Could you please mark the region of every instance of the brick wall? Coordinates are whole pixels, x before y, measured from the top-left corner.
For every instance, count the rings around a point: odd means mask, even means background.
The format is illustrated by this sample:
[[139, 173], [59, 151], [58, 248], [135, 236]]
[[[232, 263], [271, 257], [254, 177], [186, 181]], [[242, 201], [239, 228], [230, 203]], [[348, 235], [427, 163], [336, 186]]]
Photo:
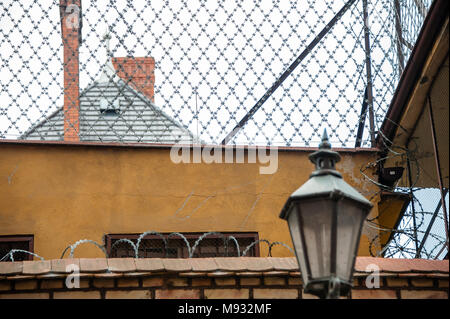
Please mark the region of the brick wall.
[[[0, 299], [19, 298], [34, 298], [57, 299], [64, 298], [113, 299], [117, 298], [126, 299], [201, 299], [311, 299], [316, 297], [303, 292], [301, 279], [298, 275], [286, 274], [273, 276], [265, 275], [229, 275], [223, 276], [205, 275], [173, 274], [166, 273], [157, 275], [135, 274], [120, 276], [96, 274], [84, 275], [80, 279], [80, 288], [67, 289], [65, 285], [65, 276], [41, 276], [37, 278], [17, 278], [13, 280], [0, 280]], [[448, 299], [448, 279], [423, 277], [409, 278], [388, 277], [383, 279], [379, 289], [368, 289], [365, 285], [365, 278], [355, 278], [354, 287], [347, 298], [356, 299], [394, 299], [429, 298]]]
[[60, 0], [60, 10], [61, 26], [64, 60], [64, 141], [79, 141], [79, 48], [81, 40], [81, 27], [80, 20], [81, 11], [80, 0]]
[[155, 61], [153, 57], [117, 57], [112, 59], [113, 65], [117, 72], [117, 75], [122, 78], [125, 82], [145, 95], [153, 102], [154, 102], [155, 66]]
[[[302, 281], [299, 272], [286, 266], [285, 258], [242, 258], [245, 267], [236, 267], [237, 258], [206, 258], [198, 260], [176, 259], [170, 261], [141, 259], [137, 262], [133, 259], [85, 259], [63, 260], [64, 264], [74, 263], [80, 266], [79, 288], [68, 289], [65, 283], [68, 275], [61, 266], [61, 261], [34, 262], [12, 263], [0, 263], [0, 299], [9, 298], [33, 298], [56, 299], [64, 298], [125, 299], [246, 299], [309, 299], [317, 297], [303, 293]], [[355, 272], [354, 287], [346, 298], [359, 299], [429, 299], [447, 299], [449, 286], [448, 272], [442, 272], [442, 267], [431, 272], [387, 272], [383, 270], [380, 274], [380, 288], [368, 289], [366, 285], [367, 273], [359, 271]], [[267, 267], [268, 261], [273, 267]], [[229, 265], [220, 267], [220, 263]], [[443, 265], [448, 267], [448, 261]], [[259, 267], [259, 271], [253, 270]]]

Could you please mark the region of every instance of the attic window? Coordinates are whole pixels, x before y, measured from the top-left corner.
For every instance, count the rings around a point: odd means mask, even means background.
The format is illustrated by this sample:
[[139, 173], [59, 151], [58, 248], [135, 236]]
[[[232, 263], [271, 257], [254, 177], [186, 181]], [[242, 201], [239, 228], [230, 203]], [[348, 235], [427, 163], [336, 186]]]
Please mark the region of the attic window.
[[120, 100], [116, 99], [112, 102], [105, 98], [102, 98], [100, 101], [100, 111], [102, 115], [109, 116], [114, 116], [119, 114], [120, 112], [120, 106], [119, 101]]

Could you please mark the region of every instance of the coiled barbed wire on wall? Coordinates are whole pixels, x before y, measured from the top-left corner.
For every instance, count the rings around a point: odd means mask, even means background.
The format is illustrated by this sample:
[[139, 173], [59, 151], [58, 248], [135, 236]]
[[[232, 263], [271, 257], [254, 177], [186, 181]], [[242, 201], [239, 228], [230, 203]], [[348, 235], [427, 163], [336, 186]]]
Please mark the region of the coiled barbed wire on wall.
[[18, 249], [12, 249], [4, 256], [0, 259], [0, 262], [9, 260], [7, 259], [9, 258], [12, 262], [16, 261], [14, 259], [14, 253], [25, 253], [36, 257], [42, 260], [44, 260], [44, 258], [32, 252], [26, 250]]
[[[167, 238], [161, 233], [154, 231], [147, 231], [142, 233], [141, 233], [135, 243], [133, 240], [126, 238], [122, 238], [115, 241], [111, 246], [109, 253], [107, 251], [106, 244], [100, 244], [97, 242], [92, 240], [86, 239], [79, 240], [65, 248], [60, 258], [63, 259], [67, 251], [70, 249], [69, 258], [73, 258], [75, 250], [80, 244], [91, 244], [97, 247], [105, 254], [105, 258], [111, 258], [114, 250], [121, 243], [126, 243], [133, 249], [135, 258], [142, 258], [139, 254], [139, 248], [142, 241], [148, 235], [155, 235], [161, 238], [164, 244], [165, 257], [168, 258], [168, 251], [170, 247], [168, 243], [169, 239], [176, 236], [180, 237], [185, 244], [189, 254], [189, 258], [194, 258], [194, 254], [197, 248], [204, 239], [211, 235], [217, 235], [223, 240], [224, 250], [223, 258], [228, 256], [228, 247], [230, 242], [235, 245], [237, 257], [246, 257], [250, 249], [261, 242], [267, 244], [268, 248], [268, 256], [271, 257], [273, 247], [278, 246], [282, 246], [288, 249], [294, 257], [295, 254], [292, 248], [284, 243], [278, 241], [272, 242], [266, 239], [262, 239], [254, 241], [243, 249], [241, 254], [241, 250], [237, 240], [234, 236], [226, 236], [219, 232], [208, 232], [204, 233], [197, 239], [192, 247], [191, 246], [187, 238], [182, 234], [178, 232], [174, 232], [167, 235]], [[32, 252], [18, 249], [13, 249], [0, 259], [0, 262], [9, 260], [14, 261], [14, 253], [19, 252], [27, 253], [43, 260], [44, 258]]]
[[[368, 163], [361, 168], [360, 171], [364, 178], [375, 185], [380, 189], [372, 197], [372, 199], [379, 195], [384, 191], [404, 193], [410, 195], [410, 202], [397, 228], [391, 228], [385, 225], [380, 224], [379, 219], [383, 212], [379, 211], [377, 217], [366, 219], [366, 226], [377, 231], [376, 235], [369, 239], [369, 251], [372, 256], [377, 256], [401, 258], [418, 258], [433, 259], [438, 258], [442, 247], [446, 244], [447, 238], [438, 234], [430, 232], [431, 228], [431, 222], [437, 223], [443, 222], [444, 218], [437, 211], [432, 212], [425, 209], [421, 199], [416, 194], [426, 188], [415, 187], [419, 180], [423, 169], [417, 156], [418, 147], [414, 139], [409, 140], [412, 145], [405, 147], [395, 144], [379, 130], [378, 135], [386, 151], [386, 155], [372, 163]], [[398, 182], [392, 186], [386, 185], [370, 177], [366, 172], [367, 168], [378, 167], [387, 160], [398, 157], [402, 163], [407, 163], [414, 164], [415, 170], [411, 170], [412, 165], [408, 165], [408, 169], [404, 172], [409, 175], [410, 181], [408, 187], [399, 187]], [[382, 249], [378, 249], [380, 238], [389, 234], [389, 240]], [[420, 249], [418, 249], [420, 235], [424, 241], [430, 238], [434, 241], [430, 247], [426, 247], [424, 242], [420, 242]], [[410, 134], [405, 128], [389, 119], [385, 118], [405, 133]], [[428, 216], [432, 216], [432, 221], [426, 225], [429, 220]], [[427, 231], [421, 230], [427, 225]]]

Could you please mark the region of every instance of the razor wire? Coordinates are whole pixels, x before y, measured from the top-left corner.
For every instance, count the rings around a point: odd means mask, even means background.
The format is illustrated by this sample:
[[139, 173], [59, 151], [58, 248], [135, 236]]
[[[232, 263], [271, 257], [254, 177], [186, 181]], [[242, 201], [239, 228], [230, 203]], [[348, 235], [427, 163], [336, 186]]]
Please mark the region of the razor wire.
[[[189, 242], [184, 235], [178, 232], [173, 232], [167, 236], [167, 240], [168, 240], [172, 237], [173, 237], [177, 236], [181, 238], [186, 245], [186, 246], [188, 250], [188, 254], [190, 257], [192, 256], [191, 249]], [[168, 252], [166, 246], [166, 258]]]
[[[188, 253], [188, 258], [195, 258], [195, 253], [198, 247], [201, 246], [202, 241], [213, 235], [217, 237], [218, 236], [223, 245], [224, 249], [223, 257], [228, 257], [228, 250], [229, 242], [233, 242], [236, 248], [236, 253], [237, 257], [245, 257], [253, 247], [261, 242], [266, 243], [268, 248], [268, 256], [272, 256], [272, 250], [274, 246], [280, 245], [286, 248], [294, 255], [294, 252], [291, 247], [284, 243], [278, 241], [272, 242], [265, 239], [256, 240], [252, 242], [243, 249], [241, 254], [241, 247], [238, 240], [235, 236], [229, 235], [228, 236], [220, 232], [206, 232], [196, 238], [192, 245], [190, 243], [186, 236], [178, 232], [173, 232], [167, 235], [154, 231], [146, 231], [139, 235], [136, 244], [129, 238], [122, 238], [115, 241], [111, 246], [108, 256], [111, 258], [113, 250], [118, 244], [123, 242], [128, 244], [133, 247], [134, 251], [139, 250], [140, 245], [144, 239], [145, 240], [148, 235], [157, 235], [163, 242], [163, 247], [165, 251], [165, 257], [168, 258], [167, 251], [170, 247], [169, 243], [169, 239], [176, 236], [181, 238], [187, 249]], [[135, 258], [141, 258], [136, 252]], [[159, 246], [151, 246], [154, 247], [159, 248]]]
[[[410, 145], [406, 147], [394, 143], [380, 132], [380, 139], [387, 154], [372, 163], [368, 163], [361, 167], [360, 172], [367, 181], [376, 185], [379, 190], [369, 194], [374, 198], [384, 191], [407, 194], [410, 196], [410, 201], [397, 227], [390, 228], [380, 223], [379, 220], [385, 212], [379, 211], [377, 216], [366, 220], [366, 227], [375, 230], [375, 234], [369, 240], [369, 251], [372, 256], [391, 258], [416, 258], [433, 259], [442, 258], [442, 253], [447, 242], [440, 192], [437, 181], [434, 181], [434, 188], [417, 187], [420, 178], [427, 174], [427, 169], [420, 163], [417, 144], [414, 139], [410, 139]], [[408, 187], [398, 186], [400, 180], [392, 185], [385, 185], [371, 178], [366, 171], [372, 167], [381, 167], [383, 162], [389, 159], [395, 159], [400, 162], [415, 164], [403, 173], [410, 179]], [[405, 134], [411, 134], [404, 127], [388, 119], [394, 125]], [[380, 244], [381, 236], [390, 236], [383, 248]], [[449, 198], [448, 189], [444, 189], [445, 203], [448, 207]]]
[[102, 251], [105, 255], [105, 257], [108, 257], [108, 255], [104, 245], [102, 245], [93, 240], [86, 239], [82, 239], [67, 247], [65, 249], [62, 254], [60, 259], [64, 259], [63, 258], [67, 250], [70, 248], [70, 251], [69, 258], [73, 258], [74, 252], [77, 247], [81, 244], [83, 244], [87, 243], [95, 245], [98, 248], [102, 250]]
[[260, 243], [260, 242], [264, 242], [265, 243], [270, 247], [271, 242], [265, 239], [260, 239], [262, 240], [257, 240], [252, 243], [245, 248], [242, 254], [242, 256], [246, 256], [249, 250], [254, 246]]
[[227, 240], [225, 236], [221, 233], [217, 232], [208, 232], [206, 233], [205, 233], [197, 239], [192, 248], [189, 256], [192, 257], [197, 247], [202, 240], [208, 236], [213, 235], [218, 235], [222, 238], [225, 250], [225, 255], [227, 251]]
[[26, 250], [18, 249], [12, 249], [4, 256], [0, 259], [0, 262], [8, 260], [8, 257], [12, 262], [16, 261], [14, 259], [14, 253], [23, 253], [31, 255], [38, 258], [42, 260], [44, 260], [44, 258], [32, 252]]
[[[256, 240], [252, 242], [243, 249], [241, 254], [241, 248], [238, 239], [234, 236], [231, 235], [227, 236], [220, 232], [205, 232], [196, 239], [192, 246], [186, 236], [178, 232], [173, 232], [167, 235], [154, 231], [147, 231], [140, 234], [135, 242], [130, 238], [125, 237], [113, 241], [108, 252], [105, 242], [103, 245], [93, 240], [85, 239], [79, 240], [65, 248], [60, 258], [63, 259], [67, 251], [70, 249], [69, 258], [74, 258], [75, 249], [82, 244], [91, 244], [98, 248], [104, 253], [106, 258], [114, 258], [114, 252], [120, 244], [126, 244], [132, 247], [133, 251], [133, 256], [128, 257], [142, 258], [139, 254], [139, 250], [141, 243], [145, 240], [148, 235], [154, 235], [160, 238], [163, 242], [165, 253], [165, 258], [168, 258], [167, 251], [169, 247], [169, 239], [176, 236], [181, 238], [188, 250], [188, 258], [195, 258], [195, 252], [205, 238], [212, 235], [219, 236], [223, 244], [224, 250], [223, 257], [228, 257], [228, 242], [233, 242], [236, 248], [236, 253], [237, 257], [245, 257], [252, 248], [262, 242], [266, 243], [268, 248], [268, 256], [272, 257], [272, 247], [279, 245], [285, 247], [294, 255], [295, 254], [292, 248], [287, 244], [278, 241], [274, 242], [264, 239]], [[13, 254], [17, 252], [23, 252], [44, 260], [44, 258], [32, 252], [20, 249], [13, 249], [0, 259], [0, 261], [5, 261], [9, 258], [14, 262]], [[160, 246], [152, 244], [151, 247], [160, 248]]]
[[[119, 244], [123, 242], [128, 244], [133, 248], [135, 256], [135, 258], [138, 258], [138, 249], [136, 245], [130, 240], [125, 238], [123, 238], [114, 242], [111, 246], [111, 252], [114, 251], [115, 247]], [[111, 253], [107, 255], [110, 257]]]
[[[62, 34], [64, 21], [60, 12], [68, 12], [64, 17], [78, 14], [80, 21], [79, 73], [74, 74], [79, 80], [79, 141], [175, 143], [180, 140], [217, 144], [224, 138], [289, 67], [325, 26], [348, 1], [217, 1], [189, 0], [132, 1], [126, 0], [96, 1], [63, 0], [31, 1], [4, 0], [0, 4], [0, 139], [62, 140], [68, 129], [64, 124], [64, 114], [71, 116], [73, 109], [65, 106], [64, 49], [72, 49]], [[370, 147], [370, 135], [378, 130], [432, 0], [377, 0], [368, 2], [368, 29], [372, 78], [367, 80], [363, 1], [356, 0], [319, 42], [238, 131], [228, 143], [251, 145], [310, 146], [318, 144], [323, 128], [327, 128], [332, 142], [337, 147], [354, 147], [358, 124], [364, 120], [361, 113], [368, 81], [372, 82], [375, 128], [365, 123], [361, 146]], [[153, 81], [146, 68], [137, 64], [127, 79], [120, 75], [128, 71], [129, 64], [119, 62], [121, 57], [154, 57], [154, 101], [142, 90], [142, 82]], [[104, 69], [112, 58], [116, 63], [113, 75]], [[106, 85], [97, 85], [103, 74], [107, 75]], [[115, 81], [117, 75], [123, 82]], [[142, 81], [142, 72], [147, 78]]]

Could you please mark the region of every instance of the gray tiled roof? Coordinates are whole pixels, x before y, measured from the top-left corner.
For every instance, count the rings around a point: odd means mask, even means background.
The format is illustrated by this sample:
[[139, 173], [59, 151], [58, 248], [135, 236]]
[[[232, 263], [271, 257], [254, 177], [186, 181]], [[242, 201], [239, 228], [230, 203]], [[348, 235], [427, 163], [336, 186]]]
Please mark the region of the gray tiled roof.
[[[127, 142], [168, 143], [193, 143], [194, 137], [190, 131], [167, 115], [150, 101], [146, 96], [137, 91], [120, 79], [116, 78], [106, 82], [97, 81], [83, 91], [80, 95], [80, 141], [117, 142]], [[29, 129], [21, 138], [27, 140], [64, 140], [64, 122], [63, 109], [62, 107], [55, 112]], [[101, 101], [104, 97], [110, 102], [119, 100], [118, 114], [108, 115], [101, 112]]]

